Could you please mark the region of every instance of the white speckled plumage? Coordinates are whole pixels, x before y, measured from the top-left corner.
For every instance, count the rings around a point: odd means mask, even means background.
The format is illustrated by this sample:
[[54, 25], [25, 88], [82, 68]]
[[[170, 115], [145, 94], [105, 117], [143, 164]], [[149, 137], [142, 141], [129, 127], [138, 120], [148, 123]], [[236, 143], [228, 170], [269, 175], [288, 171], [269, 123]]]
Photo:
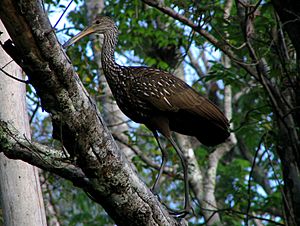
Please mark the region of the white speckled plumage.
[[[187, 171], [187, 166], [182, 153], [170, 135], [172, 130], [187, 135], [194, 136], [201, 142], [206, 145], [216, 145], [225, 141], [229, 134], [229, 124], [227, 119], [217, 106], [207, 99], [199, 94], [192, 88], [183, 81], [169, 73], [154, 68], [144, 67], [129, 67], [118, 65], [115, 61], [114, 55], [115, 47], [117, 42], [118, 30], [114, 22], [110, 18], [98, 15], [91, 25], [80, 33], [68, 41], [64, 46], [69, 46], [83, 37], [92, 33], [104, 34], [104, 41], [102, 51], [102, 66], [108, 83], [119, 107], [129, 118], [136, 122], [145, 124], [153, 133], [158, 142], [157, 136], [157, 132], [163, 134], [172, 144], [180, 158], [184, 169], [185, 189], [185, 212], [189, 210], [190, 206], [188, 190]], [[160, 171], [154, 185], [154, 190], [158, 186], [158, 182], [167, 159], [163, 159]], [[163, 148], [161, 152], [165, 153]]]

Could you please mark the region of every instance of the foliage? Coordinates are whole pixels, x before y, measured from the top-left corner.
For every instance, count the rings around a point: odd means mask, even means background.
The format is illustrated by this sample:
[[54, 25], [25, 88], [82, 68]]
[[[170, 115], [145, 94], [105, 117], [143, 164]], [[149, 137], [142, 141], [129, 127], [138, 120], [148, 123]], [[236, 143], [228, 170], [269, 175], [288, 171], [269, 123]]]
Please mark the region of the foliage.
[[[280, 162], [274, 148], [276, 141], [277, 128], [271, 106], [266, 92], [258, 82], [234, 62], [230, 68], [225, 68], [220, 59], [220, 55], [216, 48], [207, 44], [206, 40], [198, 34], [192, 34], [190, 28], [169, 17], [137, 0], [131, 1], [120, 0], [116, 1], [105, 1], [105, 13], [115, 19], [120, 30], [119, 41], [117, 51], [120, 58], [125, 57], [128, 64], [153, 66], [168, 70], [172, 70], [182, 62], [185, 67], [191, 66], [191, 61], [186, 55], [191, 47], [199, 54], [197, 61], [203, 65], [204, 77], [194, 72], [196, 76], [185, 75], [199, 92], [211, 93], [210, 84], [216, 83], [218, 87], [217, 96], [220, 104], [224, 98], [222, 89], [226, 85], [231, 85], [233, 94], [233, 131], [238, 139], [238, 144], [228, 155], [224, 157], [218, 167], [215, 195], [220, 209], [221, 218], [224, 225], [241, 225], [247, 214], [255, 214], [259, 217], [266, 218], [265, 225], [272, 225], [267, 219], [275, 220], [282, 223], [281, 201], [282, 177], [280, 170]], [[207, 0], [199, 2], [191, 1], [165, 1], [166, 5], [185, 16], [222, 41], [226, 40], [238, 50], [234, 53], [246, 64], [254, 64], [246, 47], [242, 47], [244, 43], [244, 35], [240, 27], [241, 21], [234, 4], [229, 18], [224, 20], [224, 1], [214, 1]], [[57, 188], [52, 190], [55, 203], [60, 210], [60, 218], [64, 225], [76, 225], [78, 221], [85, 225], [103, 225], [111, 223], [110, 219], [104, 214], [102, 209], [92, 202], [87, 196], [67, 182], [60, 180], [47, 180], [51, 185]], [[283, 90], [284, 88], [282, 73], [283, 58], [278, 57], [278, 51], [274, 37], [274, 31], [278, 26], [271, 4], [263, 1], [259, 7], [259, 14], [254, 18], [253, 22], [255, 29], [252, 44], [260, 58], [264, 58], [268, 64], [270, 78], [274, 79]], [[92, 54], [85, 54], [92, 50], [87, 38], [67, 51], [84, 84], [94, 97], [101, 96], [101, 84], [99, 84], [97, 64], [94, 63]], [[127, 134], [130, 139], [130, 145], [136, 145], [157, 164], [160, 164], [159, 152], [155, 140], [144, 126], [139, 126]], [[175, 180], [176, 175], [166, 175], [160, 190], [160, 197], [166, 205], [179, 208], [182, 202], [183, 187], [180, 180]], [[140, 174], [150, 187], [155, 178], [157, 171], [142, 161], [140, 157], [136, 156], [132, 160]], [[76, 28], [82, 29], [87, 23], [85, 4], [69, 13], [68, 18]], [[201, 169], [206, 170], [208, 156], [212, 150], [195, 143], [194, 148], [198, 163]], [[34, 135], [37, 140], [45, 131], [50, 134], [49, 125], [49, 119], [45, 117], [41, 124], [38, 120], [33, 120]], [[196, 214], [190, 221], [191, 225], [205, 221], [198, 203], [194, 207]], [[175, 166], [179, 164], [177, 157], [170, 148], [170, 159], [168, 166]], [[293, 61], [286, 62], [285, 70], [294, 71], [296, 67]], [[61, 1], [45, 1], [56, 7], [60, 7]], [[260, 171], [257, 175], [252, 165], [254, 159]], [[217, 52], [217, 57], [213, 56]], [[70, 35], [69, 30], [66, 34]]]
[[63, 180], [54, 176], [49, 175], [47, 179], [48, 183], [52, 183], [50, 187], [53, 203], [59, 210], [59, 220], [62, 225], [72, 225], [74, 226], [79, 224], [92, 226], [95, 225], [106, 225], [113, 224], [113, 221], [106, 215], [101, 206], [94, 204], [92, 200], [88, 198], [87, 194], [86, 194], [80, 189], [75, 188], [70, 182]]

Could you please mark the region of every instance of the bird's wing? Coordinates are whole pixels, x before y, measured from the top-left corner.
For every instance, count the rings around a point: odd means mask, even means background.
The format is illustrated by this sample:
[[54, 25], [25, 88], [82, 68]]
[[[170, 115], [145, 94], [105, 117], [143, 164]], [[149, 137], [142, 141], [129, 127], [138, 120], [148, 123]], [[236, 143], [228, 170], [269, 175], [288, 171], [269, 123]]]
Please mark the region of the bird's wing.
[[176, 112], [180, 110], [187, 111], [193, 114], [197, 114], [204, 119], [215, 121], [220, 121], [224, 123], [224, 125], [228, 125], [228, 122], [226, 118], [216, 105], [206, 98], [197, 93], [196, 91], [180, 79], [166, 72], [161, 71], [157, 69], [149, 68], [138, 67], [132, 69], [136, 79], [135, 80], [132, 85], [133, 87], [133, 94], [146, 101], [150, 103], [154, 107], [161, 111], [170, 112]]

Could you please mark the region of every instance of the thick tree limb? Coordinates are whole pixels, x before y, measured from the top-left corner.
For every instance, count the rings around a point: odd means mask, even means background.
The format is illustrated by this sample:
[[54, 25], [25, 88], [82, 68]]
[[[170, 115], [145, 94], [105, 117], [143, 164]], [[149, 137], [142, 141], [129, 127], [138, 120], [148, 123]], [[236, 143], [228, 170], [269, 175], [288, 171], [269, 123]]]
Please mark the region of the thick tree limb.
[[[0, 7], [0, 16], [13, 41], [14, 45], [9, 45], [15, 54], [10, 55], [14, 58], [27, 74], [30, 82], [36, 90], [42, 102], [42, 107], [51, 114], [54, 130], [54, 136], [61, 141], [68, 152], [74, 160], [71, 164], [81, 169], [84, 174], [78, 182], [86, 183], [84, 178], [88, 178], [88, 188], [84, 190], [96, 201], [100, 203], [117, 224], [122, 225], [175, 225], [180, 224], [173, 219], [141, 180], [137, 176], [124, 156], [119, 150], [107, 129], [97, 109], [87, 93], [60, 45], [51, 27], [48, 19], [43, 9], [41, 1], [34, 1], [2, 0]], [[33, 164], [33, 160], [38, 160], [32, 156], [24, 155], [6, 152], [12, 158], [21, 158]], [[72, 165], [65, 165], [62, 169], [55, 168], [59, 174], [63, 171], [71, 173], [70, 169], [66, 171]], [[44, 166], [41, 160], [40, 164]], [[5, 146], [1, 148], [5, 150]]]
[[61, 150], [57, 150], [41, 144], [35, 142], [31, 142], [25, 135], [20, 135], [19, 132], [8, 123], [0, 120], [0, 141], [1, 151], [8, 157], [12, 159], [17, 159], [22, 160], [40, 168], [56, 174], [62, 177], [71, 181], [78, 186], [82, 188], [86, 187], [91, 186], [89, 180], [78, 166], [76, 166], [66, 159], [66, 158]]

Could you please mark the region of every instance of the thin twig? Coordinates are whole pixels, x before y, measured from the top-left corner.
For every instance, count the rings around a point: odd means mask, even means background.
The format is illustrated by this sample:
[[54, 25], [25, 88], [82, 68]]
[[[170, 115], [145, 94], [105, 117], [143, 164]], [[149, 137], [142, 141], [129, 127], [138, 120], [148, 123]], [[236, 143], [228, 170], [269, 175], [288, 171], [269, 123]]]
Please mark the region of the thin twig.
[[131, 122], [131, 120], [124, 120], [116, 123], [108, 124], [107, 125], [108, 128], [113, 127], [115, 127], [120, 126], [124, 124], [129, 124], [127, 123]]
[[58, 20], [53, 27], [54, 29], [56, 27], [62, 18], [65, 13], [68, 9], [73, 1], [74, 0], [71, 0], [61, 15]]
[[13, 60], [11, 60], [3, 66], [2, 65], [2, 69], [3, 69], [11, 63], [15, 61]]
[[4, 68], [0, 68], [0, 71], [6, 75], [7, 76], [19, 82], [26, 83], [24, 84], [29, 84], [29, 80], [23, 80], [13, 76], [8, 73], [4, 70], [2, 69]]
[[36, 107], [33, 112], [30, 119], [29, 124], [31, 124], [40, 106], [39, 102], [37, 102], [36, 105]]
[[207, 31], [197, 24], [196, 24], [192, 21], [183, 15], [182, 15], [175, 11], [171, 8], [163, 5], [160, 1], [152, 0], [141, 0], [146, 4], [155, 8], [186, 25], [190, 27], [206, 39], [212, 44], [216, 47], [218, 48], [226, 54], [231, 60], [235, 62], [243, 68], [250, 74], [257, 79], [258, 75], [257, 74], [250, 65], [243, 63], [243, 60], [237, 58], [237, 57], [230, 47], [223, 42], [221, 42], [215, 37]]
[[[222, 212], [233, 215], [234, 214], [236, 215], [240, 218], [245, 215], [248, 215], [249, 219], [258, 219], [264, 221], [266, 221], [275, 225], [285, 226], [283, 225], [286, 225], [281, 223], [273, 220], [257, 216], [252, 215], [238, 210], [234, 210], [233, 208], [215, 209], [210, 209], [204, 208], [200, 206], [199, 207], [200, 209], [204, 211], [219, 212], [219, 213]], [[199, 225], [206, 225], [207, 223], [207, 221], [202, 224]], [[243, 215], [241, 216], [238, 215]]]
[[248, 203], [246, 211], [245, 225], [247, 226], [248, 224], [249, 218], [249, 214], [251, 203], [250, 192], [251, 194], [251, 181], [255, 166], [256, 162], [256, 159], [258, 155], [258, 153], [261, 148], [261, 146], [267, 133], [264, 133], [260, 140], [254, 156], [251, 169], [249, 176], [248, 185], [248, 189], [247, 194], [248, 192]]
[[[160, 165], [155, 163], [147, 156], [142, 153], [142, 151], [137, 148], [133, 147], [133, 146], [128, 144], [128, 142], [126, 142], [118, 136], [114, 134], [113, 135], [114, 139], [119, 142], [131, 149], [139, 158], [149, 166], [153, 168], [158, 170], [160, 169]], [[168, 175], [174, 177], [172, 176], [176, 175], [176, 169], [169, 167], [165, 167], [164, 169], [164, 173]]]
[[247, 13], [247, 16], [249, 16], [255, 13], [255, 12], [260, 5], [262, 1], [263, 0], [259, 0], [257, 3], [249, 13]]

